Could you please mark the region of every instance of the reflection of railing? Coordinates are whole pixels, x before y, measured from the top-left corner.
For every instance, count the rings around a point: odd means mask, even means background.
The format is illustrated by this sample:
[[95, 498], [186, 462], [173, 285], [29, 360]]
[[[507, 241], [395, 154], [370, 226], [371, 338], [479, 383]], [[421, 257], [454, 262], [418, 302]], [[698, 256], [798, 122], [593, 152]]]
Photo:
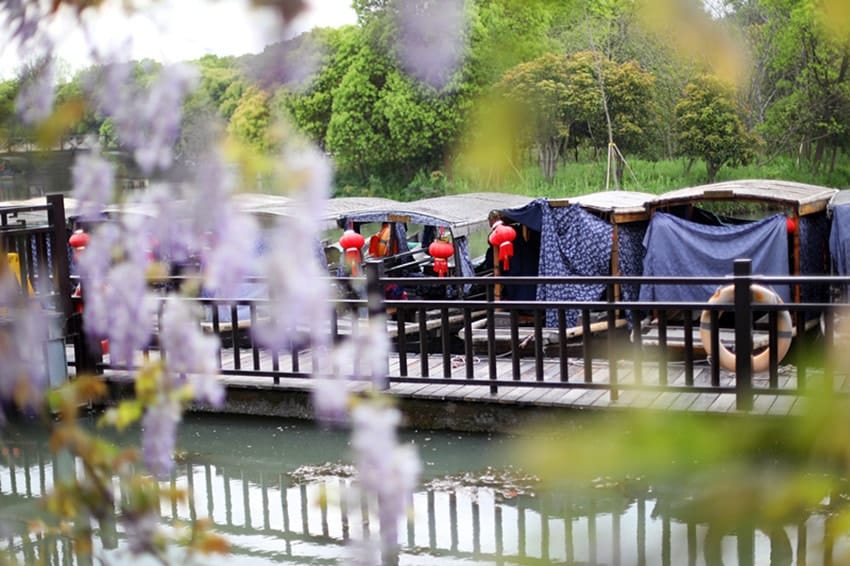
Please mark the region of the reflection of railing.
[[[539, 561], [543, 563], [663, 565], [694, 564], [751, 564], [830, 563], [834, 549], [849, 541], [830, 539], [828, 514], [816, 510], [800, 523], [763, 531], [754, 528], [723, 531], [702, 522], [680, 520], [666, 511], [668, 501], [654, 498], [648, 488], [636, 490], [628, 497], [591, 491], [502, 498], [493, 489], [457, 487], [452, 490], [427, 489], [413, 494], [412, 511], [399, 535], [403, 554], [500, 563]], [[295, 483], [288, 475], [274, 472], [252, 471], [206, 463], [185, 462], [180, 466], [170, 484], [191, 490], [192, 496], [187, 506], [165, 505], [160, 510], [165, 523], [208, 517], [232, 543], [234, 555], [264, 557], [270, 561], [342, 556], [344, 544], [349, 540], [377, 536], [374, 506], [363, 500], [344, 496], [356, 483], [349, 478], [329, 477], [308, 483]], [[24, 521], [35, 513], [34, 500], [53, 488], [55, 460], [35, 443], [8, 447], [0, 467], [0, 515], [5, 531], [0, 543], [0, 558], [4, 551], [27, 563], [64, 564], [71, 562], [69, 542], [56, 538], [44, 538], [26, 533]], [[100, 532], [100, 548], [113, 546], [114, 533]], [[15, 518], [17, 527], [9, 528], [9, 518]]]

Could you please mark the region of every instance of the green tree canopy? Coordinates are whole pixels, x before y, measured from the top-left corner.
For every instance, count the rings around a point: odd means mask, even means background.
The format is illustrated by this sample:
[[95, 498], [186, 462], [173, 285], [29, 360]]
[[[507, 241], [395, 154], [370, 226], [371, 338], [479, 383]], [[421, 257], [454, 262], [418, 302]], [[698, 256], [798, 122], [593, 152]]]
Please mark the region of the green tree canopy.
[[559, 158], [568, 142], [575, 143], [582, 137], [588, 137], [595, 146], [607, 146], [608, 141], [606, 117], [603, 102], [603, 88], [611, 121], [613, 138], [628, 146], [638, 147], [643, 143], [644, 129], [649, 119], [652, 77], [633, 62], [617, 65], [600, 53], [585, 51], [566, 56], [553, 53], [546, 54], [532, 61], [518, 65], [504, 74], [496, 87], [518, 106], [526, 117], [526, 140], [537, 149], [542, 176], [550, 180], [554, 178]]
[[703, 74], [686, 85], [682, 100], [675, 106], [679, 139], [679, 150], [682, 155], [695, 159], [703, 159], [706, 163], [708, 182], [714, 182], [721, 167], [726, 164], [746, 163], [752, 156], [755, 143], [754, 139], [747, 131], [739, 115], [732, 87], [713, 76]]
[[249, 87], [240, 99], [227, 127], [227, 131], [239, 140], [260, 151], [268, 151], [271, 147], [271, 142], [269, 129], [271, 122], [271, 114], [269, 106], [269, 95], [265, 92], [254, 87]]

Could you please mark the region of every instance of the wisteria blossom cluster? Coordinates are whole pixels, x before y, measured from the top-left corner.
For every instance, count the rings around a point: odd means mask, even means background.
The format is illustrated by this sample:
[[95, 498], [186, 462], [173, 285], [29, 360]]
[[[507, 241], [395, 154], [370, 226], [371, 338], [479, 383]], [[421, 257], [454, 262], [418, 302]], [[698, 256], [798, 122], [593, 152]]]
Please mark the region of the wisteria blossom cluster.
[[[90, 242], [77, 261], [83, 282], [84, 326], [95, 344], [108, 339], [110, 363], [137, 372], [147, 383], [141, 422], [143, 459], [148, 470], [161, 479], [172, 472], [176, 435], [185, 404], [194, 401], [221, 407], [226, 398], [215, 364], [218, 339], [202, 333], [191, 299], [200, 287], [221, 297], [235, 298], [247, 276], [262, 279], [268, 301], [267, 312], [253, 330], [255, 342], [277, 351], [308, 345], [313, 349], [316, 416], [325, 423], [351, 425], [353, 455], [362, 488], [378, 502], [383, 545], [365, 552], [366, 564], [381, 561], [381, 554], [396, 552], [398, 529], [419, 476], [419, 461], [412, 447], [400, 445], [396, 435], [401, 413], [379, 395], [353, 400], [352, 392], [365, 388], [378, 392], [385, 387], [389, 345], [383, 320], [379, 316], [340, 346], [330, 340], [330, 306], [334, 291], [321, 261], [319, 226], [332, 185], [332, 165], [316, 147], [288, 146], [277, 161], [283, 189], [293, 197], [296, 212], [268, 236], [269, 247], [259, 253], [260, 231], [255, 219], [235, 213], [230, 203], [236, 183], [231, 166], [212, 142], [208, 154], [199, 163], [194, 183], [176, 184], [161, 175], [171, 167], [181, 124], [183, 103], [199, 80], [195, 68], [184, 65], [163, 66], [146, 87], [133, 80], [134, 65], [96, 54], [99, 65], [83, 84], [88, 105], [113, 122], [118, 143], [130, 152], [141, 170], [156, 181], [140, 198], [114, 209], [111, 218], [102, 215], [114, 197], [115, 168], [91, 142], [92, 151], [80, 153], [72, 169], [73, 196], [79, 200], [82, 218], [93, 226]], [[463, 1], [418, 2], [403, 0], [398, 4], [400, 60], [411, 75], [436, 88], [444, 88], [460, 63], [464, 30]], [[52, 14], [41, 0], [7, 0], [0, 10], [0, 20], [12, 30], [13, 41], [44, 55], [26, 78], [17, 101], [19, 116], [33, 125], [51, 116], [55, 89], [53, 46], [41, 26]], [[15, 350], [13, 345], [33, 343], [45, 333], [44, 317], [11, 300], [9, 277], [0, 273], [0, 316], [14, 316], [15, 341], [0, 333], [0, 400], [17, 399], [36, 405], [44, 393], [47, 378], [28, 352]], [[147, 550], [157, 529], [150, 513], [125, 522], [130, 549]], [[176, 270], [198, 279], [198, 285], [154, 289], [150, 282]], [[286, 24], [304, 6], [300, 0], [256, 1], [277, 6]], [[144, 363], [138, 352], [152, 345], [155, 335], [165, 356], [157, 364]], [[80, 12], [98, 3], [64, 2]]]
[[417, 0], [399, 0], [398, 23], [399, 28], [398, 47], [399, 57], [406, 71], [416, 79], [436, 89], [442, 89], [448, 85], [454, 72], [458, 69], [462, 62], [465, 48], [464, 37], [466, 21], [464, 0], [435, 0], [424, 2]]
[[170, 65], [163, 68], [154, 82], [147, 88], [140, 87], [133, 78], [134, 65], [130, 63], [110, 63], [89, 79], [88, 88], [99, 112], [113, 119], [120, 144], [132, 151], [136, 162], [145, 174], [150, 174], [157, 170], [165, 170], [171, 165], [174, 145], [178, 137], [182, 115], [182, 104], [185, 97], [197, 86], [198, 74], [196, 68], [186, 65]]
[[399, 535], [398, 527], [400, 519], [404, 517], [414, 490], [418, 482], [421, 469], [421, 464], [413, 446], [399, 444], [396, 432], [401, 423], [401, 414], [397, 409], [383, 405], [363, 403], [356, 406], [352, 413], [353, 423], [352, 445], [355, 455], [355, 463], [358, 473], [358, 480], [367, 493], [372, 494], [377, 499], [382, 548], [380, 553], [384, 556], [391, 556], [395, 553]]
[[0, 268], [0, 361], [0, 426], [6, 421], [2, 401], [13, 401], [21, 409], [33, 411], [38, 408], [42, 400], [47, 383], [46, 367], [39, 348], [34, 348], [33, 345], [43, 343], [48, 334], [48, 321], [43, 311], [34, 303], [24, 300], [20, 292], [17, 280], [11, 270]]

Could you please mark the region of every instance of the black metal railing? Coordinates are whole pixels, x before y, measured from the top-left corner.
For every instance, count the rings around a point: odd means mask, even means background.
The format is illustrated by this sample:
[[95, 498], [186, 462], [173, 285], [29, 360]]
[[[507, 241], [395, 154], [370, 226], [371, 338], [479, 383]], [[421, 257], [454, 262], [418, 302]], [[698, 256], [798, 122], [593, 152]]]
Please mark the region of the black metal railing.
[[[752, 301], [751, 285], [757, 284], [767, 288], [785, 286], [845, 287], [850, 277], [770, 277], [751, 274], [749, 260], [738, 260], [733, 275], [722, 277], [659, 278], [637, 277], [516, 277], [422, 278], [384, 277], [379, 263], [367, 263], [366, 278], [333, 280], [358, 296], [335, 299], [329, 309], [327, 332], [337, 341], [377, 323], [391, 336], [393, 348], [386, 365], [388, 382], [479, 386], [495, 394], [506, 387], [602, 390], [614, 401], [627, 392], [643, 391], [735, 394], [735, 409], [751, 410], [756, 394], [799, 396], [806, 392], [813, 377], [842, 396], [830, 354], [845, 336], [836, 325], [846, 304], [826, 298], [822, 302], [767, 304]], [[282, 379], [308, 379], [312, 374], [311, 344], [299, 340], [288, 351], [271, 351], [260, 346], [250, 330], [270, 311], [267, 299], [200, 298], [209, 315], [203, 327], [224, 339], [218, 362], [223, 375], [269, 378], [269, 385], [280, 385]], [[627, 285], [704, 285], [731, 286], [730, 302], [654, 302], [617, 300], [617, 289]], [[604, 285], [605, 294], [596, 301], [496, 301], [496, 286], [531, 285]], [[448, 289], [468, 290], [468, 299], [384, 298], [389, 285], [433, 287], [439, 291], [427, 295], [451, 296]], [[779, 359], [780, 342], [790, 339], [779, 321], [795, 320], [791, 353], [783, 360]], [[108, 358], [97, 356], [91, 366], [109, 370]], [[757, 358], [765, 371], [753, 372], [754, 352], [766, 352]], [[143, 355], [159, 355], [155, 339]], [[784, 379], [786, 367], [793, 367], [794, 380]], [[759, 342], [753, 342], [755, 320]]]

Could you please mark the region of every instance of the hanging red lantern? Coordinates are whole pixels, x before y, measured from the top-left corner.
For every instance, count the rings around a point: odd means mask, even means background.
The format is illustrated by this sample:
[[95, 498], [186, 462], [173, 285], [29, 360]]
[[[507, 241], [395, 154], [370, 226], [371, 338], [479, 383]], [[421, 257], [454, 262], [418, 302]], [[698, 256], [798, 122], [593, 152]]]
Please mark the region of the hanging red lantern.
[[499, 261], [502, 262], [502, 270], [505, 271], [509, 270], [509, 260], [513, 253], [513, 242], [516, 237], [516, 231], [511, 227], [498, 220], [494, 225], [488, 239], [490, 244], [499, 248]]
[[88, 234], [84, 231], [82, 229], [78, 229], [70, 236], [69, 241], [70, 246], [74, 249], [74, 258], [88, 245], [90, 238]]
[[355, 276], [358, 275], [358, 268], [361, 261], [361, 250], [365, 243], [365, 238], [360, 234], [351, 229], [346, 229], [338, 242], [344, 250], [346, 264], [350, 266], [351, 274]]
[[454, 254], [454, 247], [451, 243], [444, 239], [436, 239], [429, 245], [428, 252], [434, 259], [434, 271], [441, 277], [445, 276], [448, 272], [448, 258]]
[[786, 228], [788, 233], [791, 234], [797, 231], [797, 222], [795, 218], [793, 217], [786, 217]]

